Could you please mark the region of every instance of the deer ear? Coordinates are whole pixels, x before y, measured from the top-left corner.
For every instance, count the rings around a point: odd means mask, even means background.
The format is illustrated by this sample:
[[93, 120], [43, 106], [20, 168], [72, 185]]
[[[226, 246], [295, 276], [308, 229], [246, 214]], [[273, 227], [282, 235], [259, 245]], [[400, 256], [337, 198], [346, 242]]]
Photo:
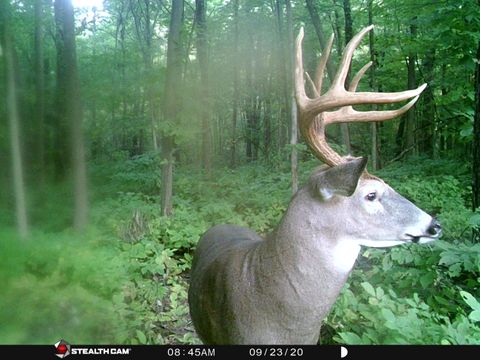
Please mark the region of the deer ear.
[[350, 196], [354, 193], [358, 183], [358, 181], [366, 166], [368, 159], [367, 157], [361, 157], [359, 158], [353, 158], [344, 163], [327, 169], [312, 176], [310, 180], [311, 185], [317, 194], [321, 196], [323, 200], [328, 200], [335, 195]]

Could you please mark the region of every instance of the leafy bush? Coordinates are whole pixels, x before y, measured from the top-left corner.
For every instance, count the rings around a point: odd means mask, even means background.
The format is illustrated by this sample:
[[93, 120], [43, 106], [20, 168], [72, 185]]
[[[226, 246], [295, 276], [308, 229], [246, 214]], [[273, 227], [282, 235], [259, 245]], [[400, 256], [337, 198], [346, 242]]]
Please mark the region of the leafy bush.
[[73, 343], [111, 343], [116, 341], [124, 323], [118, 319], [111, 302], [113, 295], [119, 291], [124, 278], [124, 272], [115, 255], [115, 247], [87, 239], [94, 239], [99, 235], [94, 232], [82, 237], [68, 232], [57, 234], [34, 233], [28, 243], [20, 241], [13, 232], [2, 230], [0, 234], [0, 279], [2, 283], [2, 295], [0, 299], [0, 342], [5, 343], [51, 344], [63, 337]]
[[175, 251], [167, 248], [163, 244], [153, 241], [143, 241], [135, 244], [123, 244], [122, 248], [123, 252], [122, 259], [130, 276], [129, 280], [124, 284], [124, 291], [114, 299], [118, 312], [128, 325], [127, 329], [120, 338], [120, 342], [124, 343], [141, 344], [151, 343], [160, 344], [176, 342], [177, 343], [191, 343], [195, 341], [189, 321], [186, 289], [187, 285], [182, 273], [190, 268], [191, 256], [187, 254], [175, 258]]
[[[480, 328], [472, 321], [462, 314], [457, 315], [453, 321], [446, 316], [440, 315], [428, 305], [415, 293], [408, 297], [400, 297], [392, 290], [385, 291], [381, 286], [374, 287], [368, 282], [359, 283], [363, 291], [358, 290], [352, 291], [348, 286], [337, 303], [332, 322], [336, 322], [340, 330], [333, 340], [339, 343], [356, 344], [478, 344], [480, 340]], [[478, 309], [479, 304], [470, 294], [464, 293], [474, 309]]]

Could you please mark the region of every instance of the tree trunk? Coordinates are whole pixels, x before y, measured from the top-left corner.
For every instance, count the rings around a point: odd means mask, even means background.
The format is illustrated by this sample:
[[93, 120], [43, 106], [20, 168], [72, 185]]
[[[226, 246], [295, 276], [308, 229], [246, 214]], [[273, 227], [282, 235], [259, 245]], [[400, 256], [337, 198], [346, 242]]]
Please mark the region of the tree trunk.
[[[477, 50], [476, 59], [477, 59], [475, 77], [475, 111], [473, 129], [473, 148], [472, 171], [473, 169], [472, 178], [472, 204], [473, 210], [480, 208], [480, 63], [477, 61], [480, 60], [480, 41], [479, 41]], [[479, 3], [480, 6], [480, 0]]]
[[[480, 208], [480, 61], [480, 40], [477, 46], [475, 80], [475, 110], [473, 130], [472, 179], [472, 210], [475, 211]], [[472, 236], [475, 241], [480, 242], [480, 229], [478, 226], [473, 229]], [[480, 0], [476, 2], [480, 6]]]
[[202, 105], [200, 114], [202, 127], [202, 164], [207, 176], [210, 176], [211, 172], [212, 143], [209, 116], [209, 96], [208, 91], [209, 87], [208, 68], [208, 61], [206, 13], [206, 9], [205, 0], [196, 0], [196, 9], [195, 13], [197, 37], [197, 56], [199, 64], [200, 75], [199, 92], [199, 100]]
[[43, 0], [35, 0], [34, 8], [35, 14], [34, 42], [35, 86], [35, 111], [37, 135], [37, 152], [38, 178], [40, 187], [43, 188], [45, 184], [45, 118], [45, 83], [44, 79], [45, 73], [44, 69], [43, 48], [43, 8], [42, 4]]
[[[415, 146], [416, 116], [415, 111], [416, 110], [412, 109], [406, 113], [406, 121], [404, 131], [404, 142], [403, 151], [411, 151], [407, 149], [410, 149], [414, 150], [414, 154], [416, 152], [414, 148]], [[412, 50], [409, 54], [407, 61], [407, 68], [408, 72], [407, 77], [407, 89], [416, 89], [416, 76], [415, 71], [416, 55]], [[416, 35], [416, 24], [412, 23], [410, 26], [410, 34], [413, 39]], [[411, 20], [416, 22], [416, 19]]]
[[[164, 119], [173, 123], [177, 122], [181, 109], [182, 103], [181, 98], [182, 94], [181, 90], [182, 78], [182, 56], [181, 31], [183, 18], [184, 0], [172, 0], [172, 6], [168, 38], [167, 61], [164, 104]], [[171, 216], [173, 207], [172, 199], [173, 187], [173, 154], [175, 143], [173, 135], [165, 132], [162, 136], [162, 155], [163, 159], [162, 172], [162, 185], [161, 200], [162, 216]]]
[[258, 45], [251, 31], [249, 31], [248, 35], [253, 52], [252, 53], [245, 63], [246, 85], [250, 94], [246, 108], [246, 125], [245, 138], [246, 144], [245, 153], [247, 161], [249, 162], [257, 160], [258, 148], [257, 150], [258, 142], [258, 125], [259, 115], [257, 111], [259, 107], [259, 100], [256, 74], [257, 66], [259, 66], [258, 62], [255, 56], [258, 50]]
[[353, 22], [351, 14], [351, 9], [350, 0], [343, 0], [343, 4], [345, 23], [345, 44], [346, 44], [352, 39], [353, 35]]
[[29, 235], [28, 219], [27, 215], [23, 163], [21, 149], [21, 138], [20, 119], [18, 111], [16, 82], [15, 77], [16, 69], [14, 63], [14, 51], [9, 31], [8, 16], [8, 7], [7, 2], [0, 4], [0, 43], [4, 53], [5, 63], [5, 75], [7, 82], [7, 104], [9, 133], [10, 139], [13, 188], [15, 203], [15, 211], [17, 227], [19, 234], [21, 238], [25, 238]]
[[271, 98], [268, 94], [265, 99], [263, 110], [263, 123], [264, 137], [263, 150], [264, 160], [270, 160], [271, 142], [272, 138], [271, 133], [272, 133], [271, 126], [271, 117], [272, 109], [271, 102]]
[[52, 116], [53, 140], [52, 153], [55, 179], [58, 181], [64, 180], [68, 170], [71, 166], [71, 152], [69, 146], [71, 143], [70, 119], [66, 115], [68, 105], [66, 101], [66, 95], [67, 91], [66, 86], [69, 74], [67, 67], [67, 50], [65, 47], [65, 17], [64, 12], [65, 4], [65, 0], [56, 0], [54, 4], [56, 34], [55, 35], [56, 59], [57, 70], [56, 73], [56, 86], [55, 105], [56, 111]]
[[342, 36], [342, 34], [340, 24], [340, 15], [338, 9], [340, 7], [337, 3], [337, 0], [333, 0], [334, 10], [335, 23], [333, 25], [334, 30], [335, 34], [335, 39], [337, 44], [337, 48], [339, 49], [343, 49]]
[[[97, 32], [97, 16], [98, 16], [96, 7], [93, 7], [92, 32], [92, 58], [94, 62], [96, 59], [97, 51], [96, 47], [97, 39], [96, 40]], [[97, 123], [97, 105], [95, 93], [93, 97], [91, 97], [89, 106], [90, 108], [91, 118], [90, 120], [94, 126], [97, 126], [96, 121]], [[92, 157], [96, 157], [98, 151], [96, 142], [94, 138], [90, 145], [90, 148]]]
[[434, 92], [434, 82], [435, 84], [434, 75], [435, 53], [435, 48], [431, 48], [426, 51], [423, 63], [424, 80], [429, 86], [424, 90], [423, 99], [423, 114], [420, 127], [422, 129], [420, 134], [417, 135], [421, 138], [420, 144], [421, 148], [419, 150], [422, 152], [430, 154], [436, 159], [437, 154], [436, 147], [436, 125], [437, 121], [436, 116], [436, 110]]
[[277, 67], [281, 84], [281, 88], [283, 99], [282, 109], [278, 124], [280, 131], [280, 136], [279, 140], [280, 149], [284, 149], [288, 142], [288, 132], [287, 118], [289, 117], [291, 102], [289, 87], [290, 87], [290, 78], [289, 65], [288, 63], [291, 56], [289, 52], [286, 53], [284, 44], [289, 42], [284, 36], [283, 23], [283, 8], [280, 0], [275, 0], [275, 12], [277, 23], [277, 32], [278, 40], [276, 44], [277, 60], [276, 58]]
[[[320, 45], [322, 52], [326, 48], [327, 42], [322, 26], [321, 21], [317, 9], [313, 0], [305, 0], [306, 6], [308, 10], [311, 20], [316, 32]], [[326, 66], [328, 78], [332, 81], [335, 75], [336, 71], [330, 57]], [[341, 51], [341, 49], [338, 50]]]
[[290, 109], [291, 110], [290, 115], [291, 136], [290, 140], [291, 150], [291, 170], [292, 192], [294, 195], [298, 189], [298, 152], [296, 147], [298, 140], [298, 131], [297, 110], [293, 85], [294, 79], [294, 70], [293, 68], [295, 52], [294, 47], [294, 36], [293, 31], [292, 10], [290, 0], [285, 0], [286, 7], [287, 27], [287, 40], [288, 38], [287, 54], [290, 54], [288, 64], [288, 74], [290, 74], [290, 100], [291, 104]]
[[[372, 122], [370, 125], [372, 142], [371, 147], [371, 165], [373, 170], [377, 170], [379, 168], [378, 155], [378, 128], [376, 122]], [[372, 29], [369, 34], [370, 61], [372, 61], [372, 65], [369, 72], [369, 85], [371, 90], [374, 91], [375, 87], [375, 79], [376, 57], [375, 49], [374, 44], [374, 32]], [[373, 15], [372, 6], [373, 0], [369, 0], [367, 5], [368, 9], [368, 13], [369, 25], [373, 24]], [[376, 110], [378, 106], [374, 105], [371, 110]]]
[[87, 176], [86, 172], [85, 153], [82, 130], [82, 122], [83, 118], [80, 95], [80, 84], [78, 76], [77, 67], [75, 37], [74, 15], [71, 0], [55, 0], [55, 17], [57, 25], [58, 58], [57, 69], [59, 74], [57, 88], [58, 104], [62, 104], [59, 114], [69, 126], [71, 142], [71, 146], [70, 151], [73, 174], [74, 200], [74, 228], [82, 231], [87, 224], [88, 216]]
[[[152, 14], [151, 5], [149, 0], [144, 0], [143, 3], [138, 1], [135, 6], [134, 1], [130, 0], [130, 10], [132, 14], [135, 26], [135, 30], [136, 36], [141, 48], [142, 52], [144, 66], [143, 70], [144, 74], [145, 94], [148, 105], [147, 110], [148, 118], [150, 121], [150, 129], [152, 140], [152, 149], [156, 152], [158, 148], [157, 133], [157, 125], [158, 117], [157, 108], [158, 106], [156, 102], [154, 84], [151, 79], [152, 79], [154, 70], [153, 67], [153, 52], [152, 43], [155, 23], [152, 19]], [[130, 152], [134, 152], [134, 146]], [[137, 133], [134, 138], [139, 135]]]
[[239, 94], [238, 89], [239, 85], [238, 76], [238, 36], [239, 38], [238, 29], [238, 18], [239, 0], [234, 0], [233, 4], [234, 8], [234, 20], [234, 44], [233, 73], [234, 77], [233, 88], [233, 98], [232, 121], [232, 133], [231, 146], [230, 167], [233, 168], [236, 166], [236, 134], [238, 111], [238, 96]]
[[[351, 12], [350, 0], [344, 0], [343, 3], [345, 23], [345, 45], [352, 39], [353, 35], [353, 23], [352, 19]], [[349, 127], [347, 123], [341, 123], [340, 126], [344, 145], [348, 154], [351, 154], [351, 143], [350, 138]], [[347, 76], [345, 87], [347, 88], [350, 81], [350, 70]], [[338, 50], [341, 51], [341, 49]]]

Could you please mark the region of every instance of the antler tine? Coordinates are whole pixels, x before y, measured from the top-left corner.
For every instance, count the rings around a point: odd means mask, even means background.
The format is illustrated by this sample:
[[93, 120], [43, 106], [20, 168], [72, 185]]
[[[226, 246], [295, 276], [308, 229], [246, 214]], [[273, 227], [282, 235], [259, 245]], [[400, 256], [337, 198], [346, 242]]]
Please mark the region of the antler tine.
[[[305, 75], [306, 79], [310, 86], [312, 90], [315, 97], [319, 97], [320, 96], [319, 89], [318, 91], [317, 87], [314, 82], [311, 78], [308, 72], [305, 72]], [[321, 91], [321, 88], [320, 89]]]
[[343, 53], [342, 59], [340, 63], [339, 68], [332, 83], [332, 90], [340, 89], [345, 90], [345, 82], [350, 66], [353, 55], [354, 52], [365, 35], [367, 33], [375, 26], [371, 25], [366, 27], [354, 36], [347, 45]]
[[[415, 104], [419, 97], [419, 95], [417, 95], [405, 105], [400, 108], [395, 110], [379, 111], [357, 111], [352, 108], [352, 106], [346, 106], [336, 111], [327, 113], [328, 120], [327, 124], [358, 121], [361, 122], [366, 122], [375, 121], [375, 122], [388, 120], [403, 114], [411, 108]], [[371, 61], [357, 72], [349, 87], [349, 91], [352, 92], [356, 91], [359, 82], [366, 72], [371, 67], [372, 63]], [[426, 84], [424, 84], [422, 90], [425, 88]]]
[[297, 37], [295, 47], [296, 48], [295, 55], [295, 77], [294, 75], [295, 94], [296, 100], [299, 107], [304, 107], [306, 102], [307, 98], [304, 85], [304, 72], [303, 63], [302, 44], [304, 36], [304, 30], [302, 26]]
[[350, 106], [342, 108], [334, 112], [330, 112], [325, 115], [328, 115], [328, 124], [338, 123], [353, 122], [378, 122], [388, 120], [402, 115], [406, 112], [415, 104], [419, 97], [419, 95], [417, 95], [406, 104], [400, 108], [395, 110], [369, 111], [359, 111], [355, 110]]
[[361, 79], [369, 68], [372, 66], [373, 62], [371, 61], [370, 61], [359, 70], [351, 82], [349, 87], [349, 91], [351, 92], [355, 92], [359, 83]]
[[318, 96], [320, 96], [322, 92], [322, 86], [324, 75], [326, 65], [330, 55], [334, 39], [334, 34], [333, 32], [328, 42], [326, 47], [322, 53], [321, 57], [316, 70], [315, 77], [315, 81], [314, 83], [318, 93]]

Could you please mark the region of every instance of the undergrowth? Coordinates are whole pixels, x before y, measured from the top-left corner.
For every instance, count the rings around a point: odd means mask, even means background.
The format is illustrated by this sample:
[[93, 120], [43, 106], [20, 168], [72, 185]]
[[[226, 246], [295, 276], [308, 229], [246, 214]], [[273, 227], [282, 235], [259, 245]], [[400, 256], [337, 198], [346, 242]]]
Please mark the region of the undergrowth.
[[[262, 164], [253, 164], [235, 169], [217, 169], [207, 176], [194, 167], [177, 167], [174, 181], [174, 214], [168, 218], [160, 216], [159, 179], [160, 160], [155, 156], [146, 155], [113, 164], [96, 164], [91, 167], [94, 187], [90, 229], [82, 237], [70, 231], [58, 231], [66, 217], [61, 215], [61, 202], [44, 205], [61, 216], [50, 224], [46, 221], [28, 242], [21, 242], [9, 229], [1, 231], [0, 254], [0, 276], [4, 289], [0, 302], [0, 323], [9, 325], [0, 328], [0, 342], [5, 343], [52, 343], [62, 337], [73, 343], [186, 344], [199, 343], [188, 313], [187, 292], [192, 255], [200, 235], [214, 224], [227, 223], [248, 226], [264, 236], [276, 226], [286, 208], [291, 195], [288, 167], [273, 168]], [[480, 223], [478, 215], [469, 210], [470, 197], [468, 170], [454, 161], [442, 160], [414, 159], [404, 164], [393, 164], [377, 173], [395, 189], [429, 213], [435, 213], [442, 224], [444, 234], [443, 239], [427, 246], [409, 245], [386, 249], [364, 249], [348, 282], [325, 323], [321, 344], [479, 344], [480, 296], [480, 244], [471, 241], [471, 229]], [[303, 183], [318, 162], [302, 162], [300, 178]], [[37, 209], [38, 219], [47, 216]]]

